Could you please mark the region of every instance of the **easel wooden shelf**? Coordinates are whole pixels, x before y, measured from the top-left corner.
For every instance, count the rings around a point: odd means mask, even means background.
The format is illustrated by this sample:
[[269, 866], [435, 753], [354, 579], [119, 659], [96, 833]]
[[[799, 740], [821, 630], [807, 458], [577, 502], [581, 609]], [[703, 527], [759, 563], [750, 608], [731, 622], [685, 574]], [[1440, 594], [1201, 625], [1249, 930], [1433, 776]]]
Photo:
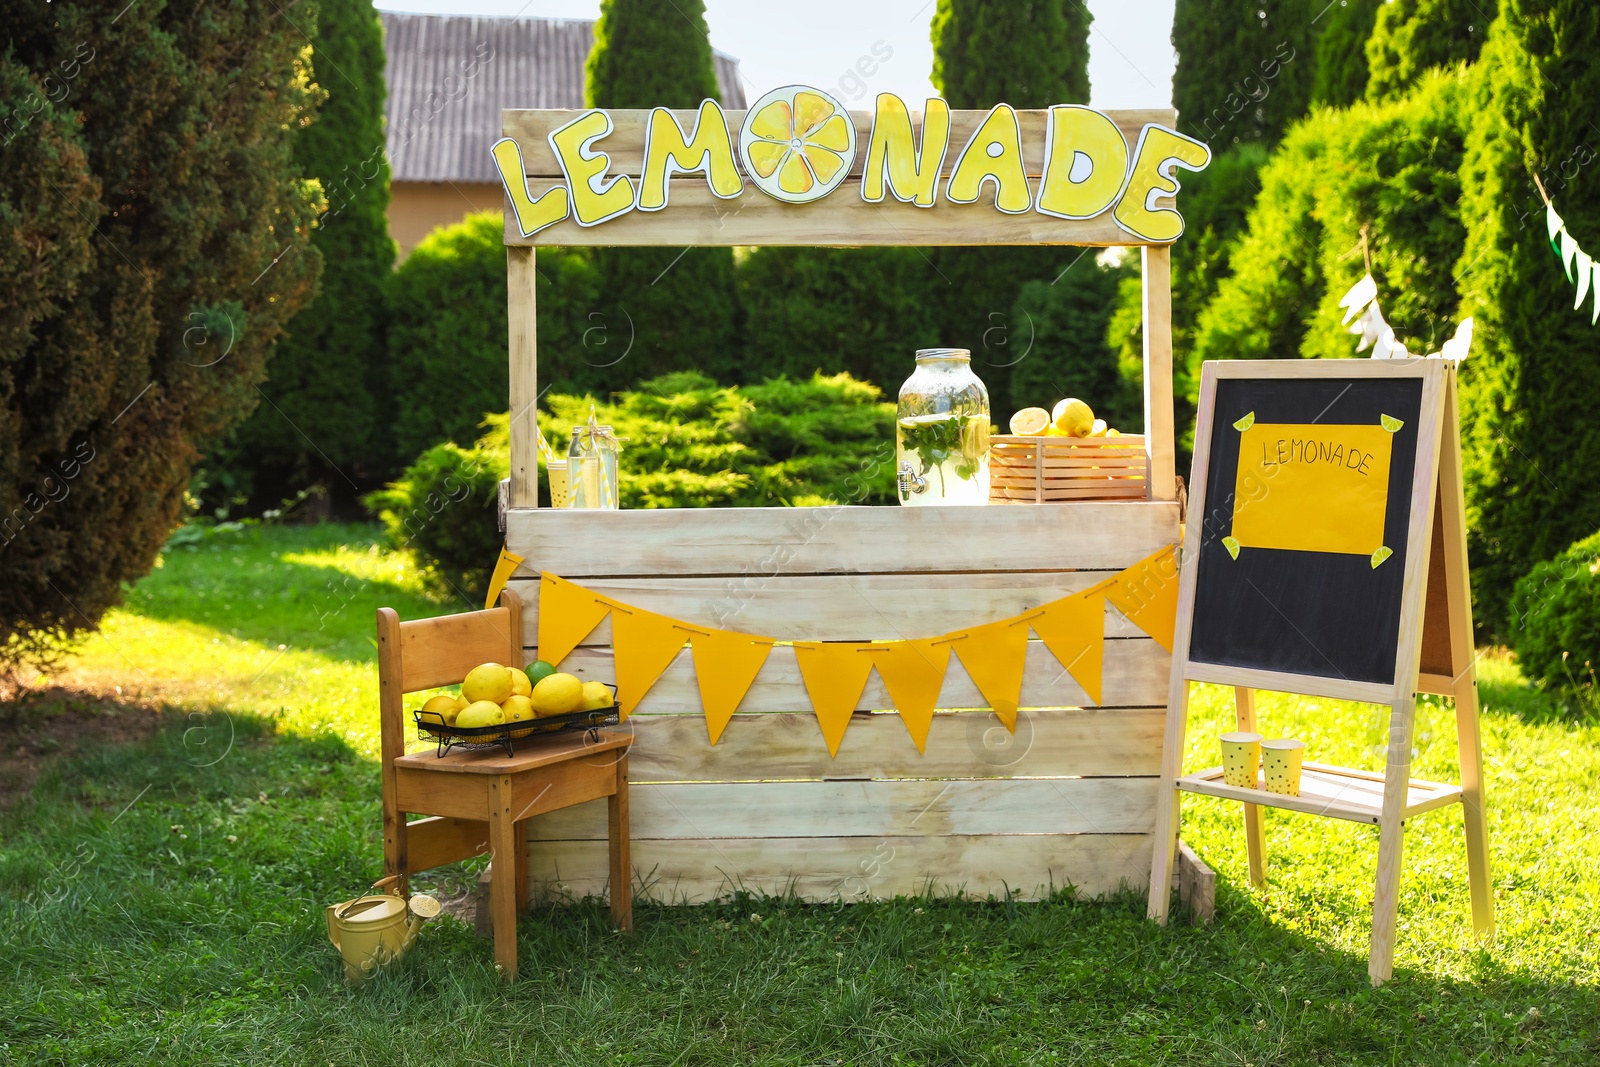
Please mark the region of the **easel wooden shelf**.
[[[1272, 807], [1375, 825], [1380, 824], [1383, 806], [1384, 775], [1329, 765], [1306, 763], [1302, 769], [1301, 791], [1298, 797], [1267, 792], [1264, 785], [1255, 789], [1244, 789], [1227, 784], [1223, 779], [1223, 768], [1219, 766], [1177, 779], [1177, 789], [1267, 807]], [[1403, 816], [1407, 818], [1461, 801], [1462, 787], [1410, 778]]]

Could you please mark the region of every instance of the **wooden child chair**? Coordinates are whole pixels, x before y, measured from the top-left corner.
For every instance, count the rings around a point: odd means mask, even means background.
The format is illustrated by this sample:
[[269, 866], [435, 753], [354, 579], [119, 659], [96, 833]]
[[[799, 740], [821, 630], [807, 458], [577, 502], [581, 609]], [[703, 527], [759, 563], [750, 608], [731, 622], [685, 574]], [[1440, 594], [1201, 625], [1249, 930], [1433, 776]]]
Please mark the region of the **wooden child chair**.
[[[379, 660], [383, 821], [386, 876], [395, 877], [402, 893], [409, 893], [408, 875], [487, 852], [491, 855], [490, 907], [496, 959], [507, 981], [517, 978], [516, 915], [527, 903], [526, 818], [602, 797], [608, 798], [611, 918], [621, 930], [632, 930], [628, 824], [628, 733], [600, 731], [598, 742], [585, 732], [565, 732], [518, 741], [512, 758], [495, 751], [405, 752], [405, 694], [460, 682], [473, 667], [493, 660], [518, 669], [524, 665], [521, 600], [508, 588], [494, 609], [403, 622], [392, 608], [377, 609]], [[407, 813], [432, 816], [407, 823]]]

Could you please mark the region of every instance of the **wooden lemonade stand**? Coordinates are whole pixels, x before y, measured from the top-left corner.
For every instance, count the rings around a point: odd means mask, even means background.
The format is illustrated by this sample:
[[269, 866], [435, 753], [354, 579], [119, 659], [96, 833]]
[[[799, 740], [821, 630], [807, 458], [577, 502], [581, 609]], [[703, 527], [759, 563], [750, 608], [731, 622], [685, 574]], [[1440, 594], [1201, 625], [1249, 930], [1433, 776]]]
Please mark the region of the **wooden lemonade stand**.
[[[924, 637], [1020, 615], [1045, 601], [1087, 589], [1179, 542], [1181, 518], [1174, 467], [1169, 244], [1181, 231], [1165, 180], [1175, 164], [1198, 170], [1210, 159], [1206, 147], [1172, 132], [1172, 110], [1095, 113], [1086, 108], [952, 113], [930, 100], [926, 117], [880, 97], [878, 112], [852, 112], [847, 172], [827, 195], [789, 204], [756, 187], [746, 155], [737, 190], [715, 163], [750, 134], [745, 111], [506, 111], [495, 154], [505, 180], [511, 403], [507, 550], [525, 558], [509, 582], [526, 609], [524, 661], [537, 659], [542, 572], [693, 627], [740, 629], [778, 642], [715, 745], [709, 745], [690, 647], [679, 651], [629, 715], [633, 871], [641, 894], [668, 902], [702, 902], [741, 888], [829, 901], [937, 891], [1038, 897], [1069, 885], [1089, 896], [1147, 884], [1159, 809], [1170, 653], [1120, 612], [1107, 607], [1098, 701], [1030, 634], [1014, 733], [1003, 727], [955, 657], [943, 679], [935, 714], [922, 752], [912, 745], [879, 676], [868, 677], [836, 756], [824, 745], [791, 642], [879, 641]], [[1137, 496], [993, 507], [817, 507], [720, 510], [550, 510], [537, 507], [535, 254], [537, 245], [1011, 245], [1141, 246], [1144, 296], [1144, 484]], [[525, 861], [535, 898], [603, 892], [608, 875], [605, 804], [589, 803], [532, 819]], [[1008, 138], [1013, 123], [1030, 202], [1019, 209], [1016, 182], [992, 174], [971, 204], [949, 200], [962, 160]], [[614, 680], [613, 621], [606, 619], [561, 660], [561, 668], [584, 678]], [[883, 168], [877, 131], [902, 115], [923, 153], [911, 170]], [[651, 138], [691, 139], [694, 149], [649, 181]], [[1089, 218], [1038, 209], [1044, 203], [1099, 205]], [[1139, 237], [1127, 221], [1141, 218], [1166, 231]], [[632, 208], [596, 217], [621, 205], [622, 183], [636, 190]], [[999, 168], [1017, 153], [987, 150]], [[1060, 201], [1039, 195], [1052, 180]]]

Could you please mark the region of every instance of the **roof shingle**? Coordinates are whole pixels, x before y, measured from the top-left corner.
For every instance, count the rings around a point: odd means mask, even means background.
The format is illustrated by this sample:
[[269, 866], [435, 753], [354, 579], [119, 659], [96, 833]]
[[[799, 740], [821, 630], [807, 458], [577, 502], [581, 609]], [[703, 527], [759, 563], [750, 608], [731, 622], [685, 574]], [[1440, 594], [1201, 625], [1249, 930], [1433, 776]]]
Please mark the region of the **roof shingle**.
[[[429, 182], [498, 182], [488, 147], [500, 137], [502, 108], [582, 108], [585, 64], [593, 42], [594, 21], [569, 19], [464, 17], [382, 12], [387, 62], [387, 144], [392, 181]], [[714, 62], [723, 105], [733, 110], [746, 107], [736, 59], [714, 51]]]

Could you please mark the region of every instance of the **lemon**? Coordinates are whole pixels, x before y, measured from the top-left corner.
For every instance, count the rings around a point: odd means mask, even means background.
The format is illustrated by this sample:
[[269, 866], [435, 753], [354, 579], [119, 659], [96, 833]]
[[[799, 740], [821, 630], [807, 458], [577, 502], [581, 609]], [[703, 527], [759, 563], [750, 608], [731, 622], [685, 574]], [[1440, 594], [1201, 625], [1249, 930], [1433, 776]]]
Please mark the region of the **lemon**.
[[525, 673], [531, 685], [535, 685], [541, 680], [556, 672], [556, 667], [546, 661], [538, 660], [526, 667]]
[[458, 714], [455, 725], [462, 728], [473, 728], [501, 724], [505, 722], [505, 714], [500, 705], [486, 700], [480, 700], [470, 704]]
[[615, 701], [611, 690], [605, 683], [597, 681], [590, 681], [582, 683], [583, 710], [593, 710], [610, 707]]
[[422, 706], [421, 710], [425, 717], [424, 724], [433, 721], [432, 716], [437, 715], [447, 725], [454, 725], [460, 708], [457, 697], [442, 693], [431, 698]]
[[583, 683], [573, 675], [557, 672], [542, 679], [533, 687], [531, 701], [538, 716], [566, 714], [579, 709], [583, 703]]
[[527, 697], [531, 695], [532, 682], [522, 670], [510, 669], [510, 677], [513, 696]]
[[1041, 436], [1051, 424], [1051, 414], [1041, 407], [1027, 407], [1018, 411], [1011, 416], [1009, 427], [1011, 434], [1021, 436]]
[[1108, 433], [1108, 427], [1106, 421], [1098, 418], [1094, 420], [1090, 433], [1086, 436], [1093, 437], [1105, 437]]
[[466, 677], [461, 686], [462, 696], [470, 703], [484, 701], [499, 704], [513, 694], [513, 686], [510, 669], [500, 664], [491, 662], [475, 667]]
[[1093, 429], [1095, 418], [1094, 413], [1087, 403], [1075, 398], [1067, 398], [1058, 402], [1054, 407], [1052, 414], [1054, 426], [1065, 435], [1075, 437], [1087, 437]]
[[817, 90], [790, 86], [772, 91], [750, 105], [739, 138], [739, 149], [747, 172], [758, 189], [784, 202], [805, 203], [830, 193], [846, 179], [856, 153], [856, 130], [847, 110], [838, 100]]
[[515, 694], [502, 703], [501, 707], [504, 713], [505, 721], [512, 722], [530, 720], [536, 717], [534, 709], [530, 698], [525, 695]]

